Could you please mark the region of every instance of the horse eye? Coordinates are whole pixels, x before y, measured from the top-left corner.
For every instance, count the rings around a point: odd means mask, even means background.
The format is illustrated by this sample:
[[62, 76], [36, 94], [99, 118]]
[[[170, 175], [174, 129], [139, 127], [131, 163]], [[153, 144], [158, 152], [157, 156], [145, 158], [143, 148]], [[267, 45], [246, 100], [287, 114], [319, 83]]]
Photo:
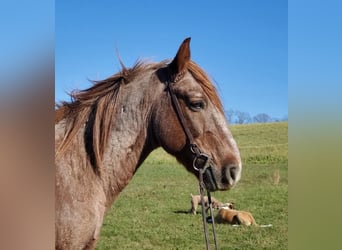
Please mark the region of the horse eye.
[[203, 109], [204, 109], [205, 105], [203, 101], [198, 101], [194, 102], [190, 102], [190, 109], [192, 109], [194, 111], [199, 111]]

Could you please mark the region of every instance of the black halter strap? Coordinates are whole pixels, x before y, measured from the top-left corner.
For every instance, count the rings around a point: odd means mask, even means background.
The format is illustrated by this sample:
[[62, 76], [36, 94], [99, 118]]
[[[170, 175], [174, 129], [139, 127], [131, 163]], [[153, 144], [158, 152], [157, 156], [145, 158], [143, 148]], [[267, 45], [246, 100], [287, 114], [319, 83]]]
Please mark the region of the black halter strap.
[[204, 190], [207, 190], [208, 201], [210, 210], [210, 217], [212, 225], [215, 245], [215, 249], [218, 250], [218, 245], [216, 235], [215, 225], [214, 220], [212, 207], [211, 196], [209, 191], [205, 186], [203, 177], [210, 166], [211, 160], [209, 155], [201, 152], [194, 139], [185, 121], [184, 115], [180, 107], [177, 97], [172, 88], [172, 83], [168, 81], [167, 84], [167, 88], [171, 97], [171, 100], [179, 121], [182, 127], [188, 141], [190, 148], [191, 152], [195, 155], [193, 162], [193, 168], [197, 171], [199, 171], [199, 186], [201, 201], [203, 226], [204, 230], [206, 245], [206, 249], [208, 250], [210, 249], [209, 244], [209, 238], [207, 226], [207, 219], [205, 209], [204, 194]]
[[[172, 83], [168, 82], [167, 81], [167, 86], [169, 93], [170, 94], [172, 103], [177, 115], [179, 121], [182, 127], [187, 139], [189, 143], [190, 149], [191, 151], [195, 156], [193, 163], [193, 166], [196, 171], [199, 171], [199, 169], [206, 169], [210, 166], [211, 159], [209, 155], [201, 152], [201, 151], [195, 142], [195, 141], [187, 125], [186, 124], [184, 116], [177, 98], [172, 88]], [[203, 163], [201, 165], [201, 167], [199, 163]]]
[[186, 136], [189, 141], [190, 146], [193, 147], [193, 153], [195, 153], [197, 155], [201, 154], [200, 153], [199, 149], [195, 143], [194, 139], [189, 129], [186, 125], [184, 116], [179, 104], [178, 100], [173, 90], [170, 82], [168, 82], [167, 85], [167, 87], [171, 97], [172, 103], [174, 107], [178, 118], [186, 135]]

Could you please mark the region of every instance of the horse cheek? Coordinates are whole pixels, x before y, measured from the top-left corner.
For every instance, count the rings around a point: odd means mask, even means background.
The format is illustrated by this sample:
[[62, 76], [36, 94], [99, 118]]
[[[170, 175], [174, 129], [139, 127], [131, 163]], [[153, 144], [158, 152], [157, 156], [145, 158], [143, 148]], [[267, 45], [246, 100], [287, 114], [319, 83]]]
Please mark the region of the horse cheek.
[[155, 137], [159, 145], [165, 150], [169, 153], [173, 155], [181, 151], [186, 143], [186, 139], [183, 131], [176, 117], [172, 115], [172, 110], [168, 110], [170, 111], [159, 112], [159, 115], [155, 116], [154, 127], [154, 131]]

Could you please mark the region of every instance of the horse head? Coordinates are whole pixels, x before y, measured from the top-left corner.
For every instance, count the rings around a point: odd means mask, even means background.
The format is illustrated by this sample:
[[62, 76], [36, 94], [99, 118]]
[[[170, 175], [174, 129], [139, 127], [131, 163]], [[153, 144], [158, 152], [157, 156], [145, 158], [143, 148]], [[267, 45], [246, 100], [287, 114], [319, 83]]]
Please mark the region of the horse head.
[[209, 191], [230, 189], [238, 182], [241, 176], [242, 165], [239, 150], [235, 141], [229, 129], [224, 114], [223, 108], [214, 86], [209, 79], [204, 71], [195, 63], [190, 58], [190, 38], [186, 38], [179, 48], [177, 53], [171, 63], [164, 67], [157, 70], [157, 76], [161, 84], [164, 84], [161, 96], [154, 108], [153, 115], [153, 124], [152, 128], [155, 139], [159, 145], [163, 147], [167, 152], [171, 154], [191, 172], [199, 176], [200, 161], [208, 162], [205, 167], [204, 183]]

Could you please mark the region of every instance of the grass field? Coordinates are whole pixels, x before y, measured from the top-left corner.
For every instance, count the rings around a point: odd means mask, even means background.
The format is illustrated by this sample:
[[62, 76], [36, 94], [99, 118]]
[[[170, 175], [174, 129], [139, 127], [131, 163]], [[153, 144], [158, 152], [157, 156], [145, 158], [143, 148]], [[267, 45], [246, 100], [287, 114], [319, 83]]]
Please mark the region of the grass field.
[[[158, 149], [151, 154], [137, 172], [133, 179], [120, 195], [107, 215], [105, 219], [97, 249], [205, 249], [205, 245], [201, 215], [192, 215], [187, 213], [190, 207], [190, 193], [198, 195], [198, 183], [195, 177], [162, 150]], [[247, 227], [233, 227], [229, 225], [216, 225], [219, 249], [272, 249], [279, 250], [288, 248], [288, 156], [288, 123], [273, 123], [267, 124], [233, 125], [230, 128], [239, 146], [243, 162], [243, 169], [242, 178], [235, 188], [229, 191], [216, 192], [211, 195], [224, 202], [234, 201], [237, 209], [249, 211], [253, 214], [258, 224], [273, 224], [271, 228]]]

